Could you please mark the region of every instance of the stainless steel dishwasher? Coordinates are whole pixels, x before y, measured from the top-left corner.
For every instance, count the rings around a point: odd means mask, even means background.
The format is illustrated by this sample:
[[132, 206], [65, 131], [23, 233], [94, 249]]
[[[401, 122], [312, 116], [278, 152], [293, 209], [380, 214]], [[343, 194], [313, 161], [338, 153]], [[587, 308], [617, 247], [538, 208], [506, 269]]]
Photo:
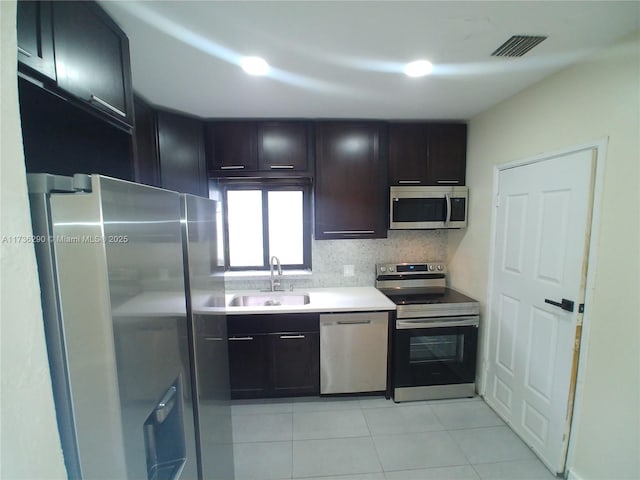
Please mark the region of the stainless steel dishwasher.
[[387, 390], [388, 313], [385, 312], [365, 312], [367, 313], [320, 314], [320, 394], [327, 394], [369, 392]]

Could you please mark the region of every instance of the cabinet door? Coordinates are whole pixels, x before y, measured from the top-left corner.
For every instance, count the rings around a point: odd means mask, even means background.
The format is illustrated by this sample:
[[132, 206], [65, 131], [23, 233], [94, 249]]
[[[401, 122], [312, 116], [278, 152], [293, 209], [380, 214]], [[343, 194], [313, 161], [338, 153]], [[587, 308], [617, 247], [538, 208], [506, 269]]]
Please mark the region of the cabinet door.
[[303, 333], [285, 333], [269, 335], [270, 343], [271, 388], [273, 396], [308, 395], [315, 395], [319, 393], [319, 332], [305, 332]]
[[208, 197], [208, 192], [204, 156], [203, 126], [200, 120], [190, 117], [163, 111], [157, 111], [158, 145], [162, 187], [184, 193], [188, 193]]
[[210, 174], [216, 176], [227, 175], [245, 171], [257, 171], [256, 132], [256, 122], [238, 121], [223, 121], [221, 122], [210, 122], [207, 126], [207, 163]]
[[17, 1], [17, 35], [18, 57], [19, 64], [26, 66], [52, 80], [56, 80], [52, 25], [52, 11], [51, 2], [25, 1]]
[[231, 398], [257, 398], [267, 396], [269, 381], [268, 356], [267, 352], [268, 342], [268, 335], [229, 335], [229, 368], [230, 376]]
[[122, 30], [94, 2], [53, 2], [53, 19], [57, 80], [58, 86], [80, 99], [89, 103], [95, 108], [127, 124], [132, 126], [132, 100], [129, 49], [128, 39]]
[[258, 162], [258, 169], [265, 171], [278, 172], [282, 174], [289, 172], [303, 172], [308, 171], [308, 125], [303, 122], [260, 122], [257, 128]]
[[466, 162], [467, 126], [464, 124], [430, 124], [428, 136], [428, 163], [427, 176], [431, 185], [465, 185]]
[[391, 123], [389, 127], [389, 161], [390, 185], [427, 185], [427, 125], [423, 123]]
[[386, 238], [387, 198], [387, 167], [380, 154], [381, 125], [374, 123], [336, 122], [318, 123], [316, 133], [315, 237], [317, 239], [364, 238]]
[[159, 158], [158, 157], [156, 112], [153, 108], [141, 99], [136, 97], [134, 101], [135, 109], [134, 146], [135, 144], [134, 163], [135, 182], [161, 187]]

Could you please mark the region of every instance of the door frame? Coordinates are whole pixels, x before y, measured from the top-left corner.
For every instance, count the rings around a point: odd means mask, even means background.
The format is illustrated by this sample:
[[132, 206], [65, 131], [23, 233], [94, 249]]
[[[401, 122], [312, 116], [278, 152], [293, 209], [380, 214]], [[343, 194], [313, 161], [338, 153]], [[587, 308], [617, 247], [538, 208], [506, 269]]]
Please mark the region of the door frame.
[[492, 303], [494, 285], [493, 284], [492, 266], [495, 259], [495, 251], [499, 179], [500, 173], [505, 170], [524, 166], [587, 150], [594, 150], [594, 165], [593, 192], [591, 208], [590, 237], [586, 258], [586, 281], [584, 291], [584, 302], [587, 307], [583, 315], [578, 360], [577, 376], [570, 388], [574, 388], [573, 409], [568, 429], [569, 436], [567, 456], [565, 462], [565, 473], [571, 468], [573, 456], [572, 434], [581, 415], [581, 403], [591, 327], [591, 310], [589, 306], [593, 304], [595, 285], [597, 258], [597, 247], [599, 243], [599, 229], [597, 228], [600, 223], [604, 181], [605, 164], [609, 137], [604, 137], [594, 141], [494, 166], [493, 171], [492, 202], [490, 233], [490, 247], [487, 268], [487, 278], [486, 310], [485, 314], [487, 330], [482, 336], [483, 345], [480, 353], [481, 377], [479, 383], [479, 393], [483, 398], [486, 392], [488, 377], [487, 375], [490, 355], [489, 348], [489, 341], [494, 315], [494, 309]]

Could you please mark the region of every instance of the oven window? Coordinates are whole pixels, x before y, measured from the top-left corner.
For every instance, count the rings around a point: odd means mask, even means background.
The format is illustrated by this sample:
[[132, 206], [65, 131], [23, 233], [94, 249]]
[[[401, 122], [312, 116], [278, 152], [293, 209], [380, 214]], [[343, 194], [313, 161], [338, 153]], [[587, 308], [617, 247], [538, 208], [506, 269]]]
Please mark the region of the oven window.
[[434, 362], [462, 362], [464, 354], [464, 340], [463, 335], [457, 335], [448, 335], [410, 336], [409, 359], [410, 364], [422, 364]]

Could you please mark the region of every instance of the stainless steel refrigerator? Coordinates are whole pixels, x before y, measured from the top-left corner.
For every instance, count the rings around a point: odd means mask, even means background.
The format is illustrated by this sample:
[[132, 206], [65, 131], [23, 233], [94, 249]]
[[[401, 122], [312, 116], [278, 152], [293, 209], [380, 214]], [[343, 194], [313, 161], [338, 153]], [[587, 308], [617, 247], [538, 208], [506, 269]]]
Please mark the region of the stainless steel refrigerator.
[[184, 197], [177, 193], [96, 175], [78, 175], [73, 178], [36, 174], [28, 177], [48, 351], [60, 434], [69, 478], [138, 479], [199, 479], [197, 408], [198, 391], [193, 373], [194, 335], [187, 309], [182, 222]]
[[227, 328], [225, 310], [223, 239], [221, 233], [221, 222], [222, 212], [220, 203], [210, 199], [184, 194], [182, 198], [182, 223], [189, 323], [193, 329], [194, 377], [197, 389], [195, 402], [200, 454], [203, 476], [207, 480], [232, 480], [234, 475], [227, 337]]

